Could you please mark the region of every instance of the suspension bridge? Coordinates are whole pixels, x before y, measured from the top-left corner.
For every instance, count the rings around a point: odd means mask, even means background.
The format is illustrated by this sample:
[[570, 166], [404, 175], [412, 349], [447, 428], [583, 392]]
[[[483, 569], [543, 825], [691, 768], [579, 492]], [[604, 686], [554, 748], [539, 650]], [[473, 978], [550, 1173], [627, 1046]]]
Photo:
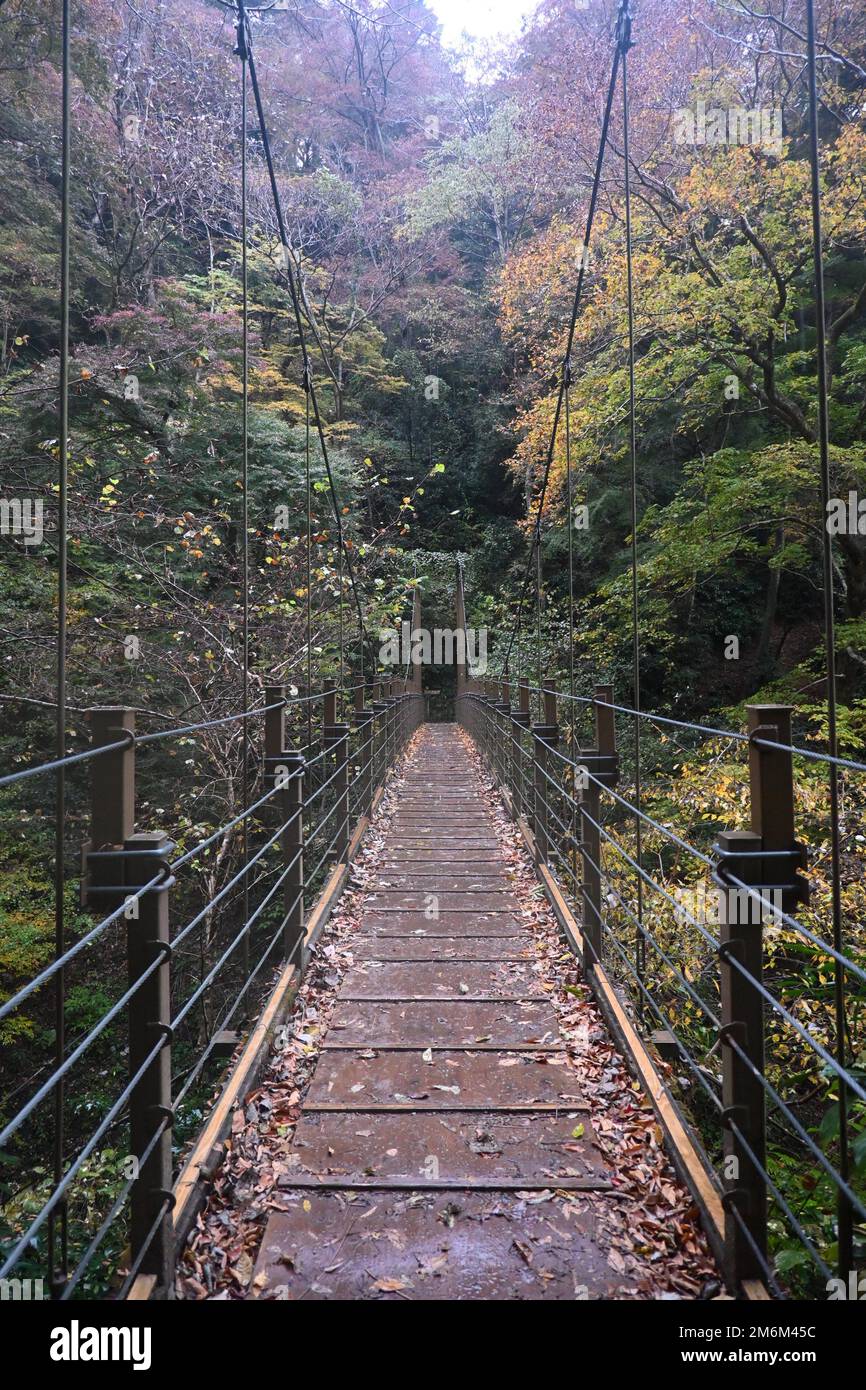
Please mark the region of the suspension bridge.
[[[266, 678], [261, 702], [251, 700], [247, 551], [244, 555], [243, 709], [223, 717], [142, 732], [134, 709], [114, 705], [88, 711], [89, 747], [69, 750], [65, 654], [69, 363], [69, 11], [64, 3], [64, 231], [59, 485], [57, 746], [52, 760], [0, 776], [12, 794], [38, 777], [56, 785], [56, 929], [53, 959], [0, 1003], [4, 1024], [44, 990], [54, 992], [54, 1051], [11, 1099], [0, 1142], [47, 1172], [38, 1199], [18, 1202], [0, 1266], [7, 1287], [38, 1279], [58, 1301], [82, 1297], [96, 1276], [112, 1299], [212, 1297], [226, 1262], [188, 1260], [206, 1245], [208, 1212], [225, 1175], [255, 1179], [264, 1146], [280, 1173], [255, 1215], [251, 1265], [231, 1293], [251, 1298], [465, 1298], [788, 1297], [787, 1269], [805, 1266], [822, 1285], [856, 1268], [856, 1235], [866, 1211], [853, 1171], [851, 1118], [866, 1101], [866, 1082], [855, 1061], [865, 968], [845, 947], [839, 787], [866, 773], [866, 765], [839, 756], [836, 732], [832, 568], [826, 529], [828, 751], [797, 743], [789, 706], [752, 705], [745, 728], [715, 728], [641, 707], [640, 594], [632, 556], [633, 688], [627, 705], [601, 677], [591, 690], [577, 690], [572, 625], [568, 689], [528, 675], [543, 512], [557, 437], [565, 431], [569, 510], [574, 503], [569, 442], [573, 343], [586, 265], [581, 261], [547, 456], [515, 620], [495, 678], [458, 664], [451, 720], [427, 722], [422, 668], [369, 670], [364, 588], [354, 574], [307, 347], [307, 334], [245, 6], [236, 5], [244, 117], [251, 88], [303, 364], [307, 458], [307, 671], [303, 695]], [[179, 847], [136, 790], [154, 758], [213, 729], [234, 729], [242, 740], [244, 804], [220, 827]], [[680, 824], [650, 813], [648, 742], [659, 733], [742, 756], [743, 819], [707, 838], [699, 821]], [[310, 634], [309, 457], [315, 441], [323, 457], [340, 553], [340, 675], [317, 686]], [[807, 918], [809, 866], [797, 830], [797, 775], [815, 762], [827, 770], [830, 924]], [[830, 998], [831, 1038], [781, 995], [766, 944], [778, 932], [821, 964], [821, 1000]], [[630, 239], [628, 64], [632, 20], [621, 4], [583, 244], [590, 247], [615, 95], [623, 100], [625, 205]], [[769, 1048], [770, 1024], [818, 1063], [836, 1101], [832, 1136], [818, 1133]], [[128, 1058], [128, 1071], [87, 1133], [72, 1120], [76, 1077], [96, 1044], [109, 1038]], [[829, 489], [814, 27], [809, 27], [821, 483]], [[769, 1156], [781, 1133], [787, 1158], [812, 1164], [834, 1219], [835, 1256], [822, 1249]], [[71, 785], [89, 806], [78, 881], [91, 926], [70, 942], [63, 911], [70, 864], [65, 811]], [[126, 965], [127, 988], [76, 1037], [66, 1030], [69, 990], [96, 986], [105, 962]], [[88, 1202], [85, 1178], [105, 1151], [129, 1157], [102, 1211]], [[211, 892], [203, 870], [217, 846], [240, 845], [240, 868]], [[294, 1019], [302, 1019], [303, 1077], [287, 1089], [281, 1070]], [[246, 144], [244, 140], [244, 538], [247, 534]], [[712, 925], [677, 888], [709, 883], [721, 908]], [[637, 494], [632, 281], [629, 264], [632, 500]], [[455, 564], [455, 629], [464, 635], [470, 601], [462, 563]], [[343, 589], [358, 616], [357, 661], [344, 649]], [[573, 532], [568, 561], [573, 626]], [[416, 589], [412, 630], [423, 623]], [[779, 1266], [779, 1244], [798, 1259]]]

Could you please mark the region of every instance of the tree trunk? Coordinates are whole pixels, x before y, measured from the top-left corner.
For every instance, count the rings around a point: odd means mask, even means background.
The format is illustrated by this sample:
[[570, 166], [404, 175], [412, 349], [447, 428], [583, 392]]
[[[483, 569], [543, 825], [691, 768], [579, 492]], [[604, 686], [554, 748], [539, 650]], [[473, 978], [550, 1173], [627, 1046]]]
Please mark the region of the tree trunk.
[[[762, 676], [772, 674], [773, 661], [771, 654], [771, 640], [777, 612], [781, 577], [781, 569], [771, 565], [766, 593], [764, 613], [761, 632], [758, 645], [757, 658], [758, 669]], [[773, 557], [778, 556], [784, 543], [784, 531], [780, 525], [774, 534]]]

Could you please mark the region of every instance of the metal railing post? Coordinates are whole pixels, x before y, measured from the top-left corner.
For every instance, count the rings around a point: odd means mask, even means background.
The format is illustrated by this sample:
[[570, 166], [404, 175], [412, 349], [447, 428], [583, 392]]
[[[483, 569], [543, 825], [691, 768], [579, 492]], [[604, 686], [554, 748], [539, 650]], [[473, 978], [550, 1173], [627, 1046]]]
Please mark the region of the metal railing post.
[[[765, 1166], [766, 1150], [764, 1091], [758, 1078], [764, 1070], [763, 998], [732, 962], [732, 958], [759, 983], [763, 977], [763, 934], [759, 907], [756, 921], [751, 901], [738, 890], [720, 888], [720, 948], [722, 1073], [723, 1173], [725, 1220], [725, 1273], [733, 1288], [744, 1278], [763, 1277], [761, 1262], [767, 1252], [766, 1187], [761, 1169]], [[760, 837], [750, 832], [720, 833], [717, 846], [726, 855], [726, 864], [747, 882], [750, 869], [734, 856], [754, 854], [760, 850]]]
[[383, 783], [387, 756], [387, 725], [388, 703], [380, 696], [381, 686], [377, 682], [374, 687], [372, 738], [373, 771], [371, 797], [371, 806], [376, 789]]
[[81, 904], [96, 908], [104, 908], [104, 896], [97, 890], [117, 884], [117, 870], [103, 857], [86, 858], [91, 851], [119, 851], [135, 830], [135, 713], [126, 707], [98, 707], [88, 710], [87, 717], [91, 732], [91, 746], [95, 748], [115, 743], [126, 735], [128, 745], [91, 760], [90, 838], [83, 847]]
[[505, 752], [504, 768], [505, 782], [510, 794], [513, 808], [516, 800], [516, 773], [517, 765], [515, 747], [515, 732], [514, 721], [516, 710], [513, 697], [515, 692], [513, 683], [509, 682], [507, 688], [507, 693], [503, 702], [508, 704], [508, 713], [504, 720]]
[[354, 719], [358, 744], [358, 767], [359, 795], [357, 807], [359, 819], [370, 814], [373, 793], [372, 768], [374, 725], [374, 712], [364, 704], [369, 688], [365, 685], [356, 690]]
[[381, 709], [380, 728], [380, 751], [379, 774], [377, 781], [377, 785], [381, 786], [391, 759], [391, 728], [390, 717], [391, 713], [390, 694], [390, 682], [387, 678], [383, 678], [380, 683], [380, 695], [379, 702]]
[[303, 970], [303, 944], [305, 924], [304, 831], [304, 805], [305, 759], [302, 753], [290, 751], [283, 754], [284, 769], [280, 772], [282, 779], [282, 812], [284, 829], [281, 839], [285, 877], [283, 899], [284, 903], [283, 948], [284, 961], [294, 959], [299, 970]]
[[533, 726], [532, 732], [534, 751], [533, 799], [534, 803], [533, 821], [538, 860], [542, 863], [549, 862], [550, 854], [549, 813], [550, 809], [552, 760], [549, 750], [555, 748], [558, 738], [556, 693], [546, 686], [543, 693], [544, 709], [544, 722]]
[[748, 706], [751, 831], [720, 833], [715, 849], [719, 861], [713, 879], [719, 894], [722, 1088], [724, 1141], [725, 1275], [733, 1289], [745, 1279], [764, 1278], [767, 1257], [766, 1098], [761, 1079], [764, 1073], [764, 1002], [760, 990], [763, 980], [763, 929], [780, 907], [786, 913], [808, 897], [808, 886], [796, 871], [805, 864], [805, 851], [795, 838], [793, 760], [790, 752], [762, 747], [754, 741], [757, 736], [788, 745], [791, 740], [791, 707], [778, 705]]
[[387, 747], [388, 751], [386, 773], [393, 766], [396, 759], [398, 750], [397, 731], [397, 714], [399, 707], [398, 698], [394, 692], [395, 683], [392, 679], [388, 684], [388, 692], [387, 697], [389, 708], [387, 721], [388, 737]]
[[[134, 1261], [144, 1249], [138, 1271], [155, 1276], [164, 1297], [171, 1297], [174, 1268], [172, 1165], [171, 1032], [169, 891], [173, 883], [168, 860], [175, 845], [163, 834], [159, 832], [129, 836], [123, 846], [124, 884], [127, 894], [127, 966], [129, 987], [144, 979], [130, 1000], [128, 1013], [129, 1079], [141, 1072], [129, 1099], [130, 1153], [140, 1164], [130, 1192], [130, 1250]], [[131, 895], [161, 872], [163, 880], [135, 899]], [[159, 1041], [163, 1045], [148, 1063], [148, 1058]], [[154, 961], [163, 962], [153, 971]]]
[[513, 730], [514, 742], [512, 743], [514, 788], [513, 792], [515, 817], [522, 815], [529, 818], [529, 802], [527, 790], [527, 775], [525, 765], [526, 751], [524, 741], [524, 731], [529, 729], [531, 718], [529, 704], [530, 691], [528, 677], [520, 677], [518, 685], [518, 708], [513, 714], [514, 725]]
[[510, 726], [511, 722], [510, 683], [506, 675], [501, 684], [501, 696], [495, 706], [496, 720], [496, 740], [494, 769], [494, 775], [502, 787], [506, 788], [508, 784], [507, 770], [510, 758]]
[[284, 828], [280, 836], [283, 865], [283, 956], [286, 961], [298, 950], [304, 929], [303, 830], [303, 810], [305, 757], [300, 752], [285, 749], [286, 733], [285, 686], [270, 685], [265, 688], [265, 706], [276, 706], [265, 714], [265, 744], [264, 777], [266, 788], [276, 787], [280, 790], [279, 807], [280, 823]]
[[325, 750], [335, 753], [334, 782], [334, 795], [340, 806], [334, 841], [334, 855], [338, 862], [346, 858], [349, 840], [349, 771], [348, 748], [350, 728], [348, 724], [336, 722], [337, 700], [336, 682], [329, 678], [325, 683], [325, 693], [323, 705], [323, 737]]
[[494, 781], [498, 780], [497, 759], [498, 754], [499, 726], [498, 703], [496, 687], [492, 682], [488, 682], [488, 692], [484, 700], [482, 715], [483, 724], [482, 729], [482, 745], [483, 755], [488, 769]]
[[281, 684], [272, 684], [265, 687], [265, 703], [264, 752], [266, 769], [271, 761], [281, 757], [285, 748], [286, 704], [285, 686]]
[[[601, 791], [598, 781], [590, 777], [580, 797], [583, 922], [582, 930], [589, 957], [584, 966], [588, 969], [601, 962], [603, 954], [602, 910], [602, 838], [600, 830], [601, 812]], [[616, 760], [615, 721], [612, 705], [613, 693], [611, 685], [597, 685], [594, 692], [595, 728], [595, 748], [585, 754], [581, 750], [581, 757], [595, 777], [606, 775], [603, 770]]]
[[[140, 1273], [155, 1276], [162, 1297], [172, 1297], [174, 1270], [172, 1167], [171, 1040], [169, 890], [174, 882], [168, 863], [175, 846], [163, 833], [135, 833], [135, 719], [133, 711], [122, 707], [99, 707], [88, 711], [93, 747], [101, 747], [127, 736], [127, 745], [93, 760], [91, 767], [91, 834], [83, 853], [82, 902], [102, 913], [124, 903], [128, 987], [137, 986], [127, 1008], [129, 1081], [137, 1077], [129, 1098], [130, 1156], [139, 1165], [130, 1189], [130, 1251]], [[146, 892], [139, 891], [156, 879]]]

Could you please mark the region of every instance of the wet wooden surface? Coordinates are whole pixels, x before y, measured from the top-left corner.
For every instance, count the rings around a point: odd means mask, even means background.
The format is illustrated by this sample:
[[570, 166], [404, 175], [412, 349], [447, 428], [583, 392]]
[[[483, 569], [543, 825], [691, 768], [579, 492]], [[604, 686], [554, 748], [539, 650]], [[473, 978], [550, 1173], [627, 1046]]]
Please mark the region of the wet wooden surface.
[[278, 1287], [287, 1298], [362, 1298], [392, 1292], [415, 1298], [517, 1299], [603, 1297], [615, 1277], [594, 1237], [590, 1205], [554, 1219], [539, 1195], [550, 1189], [608, 1191], [610, 1177], [599, 1158], [585, 1100], [562, 1048], [556, 1016], [534, 968], [532, 938], [524, 926], [485, 797], [453, 725], [427, 726], [405, 779], [353, 946], [354, 965], [345, 978], [292, 1141], [287, 1146], [288, 1175], [280, 1182], [285, 1208], [269, 1218], [253, 1282], [258, 1294]]

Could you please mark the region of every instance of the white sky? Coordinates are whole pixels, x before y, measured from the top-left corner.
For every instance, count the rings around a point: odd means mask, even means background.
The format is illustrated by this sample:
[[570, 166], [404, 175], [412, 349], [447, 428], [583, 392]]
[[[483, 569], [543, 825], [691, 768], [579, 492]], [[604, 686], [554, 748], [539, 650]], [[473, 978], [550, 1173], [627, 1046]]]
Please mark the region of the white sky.
[[498, 35], [515, 36], [519, 33], [522, 19], [535, 9], [534, 0], [429, 0], [430, 5], [443, 25], [443, 42], [447, 45], [454, 45], [458, 43], [464, 30], [475, 38], [491, 38]]

